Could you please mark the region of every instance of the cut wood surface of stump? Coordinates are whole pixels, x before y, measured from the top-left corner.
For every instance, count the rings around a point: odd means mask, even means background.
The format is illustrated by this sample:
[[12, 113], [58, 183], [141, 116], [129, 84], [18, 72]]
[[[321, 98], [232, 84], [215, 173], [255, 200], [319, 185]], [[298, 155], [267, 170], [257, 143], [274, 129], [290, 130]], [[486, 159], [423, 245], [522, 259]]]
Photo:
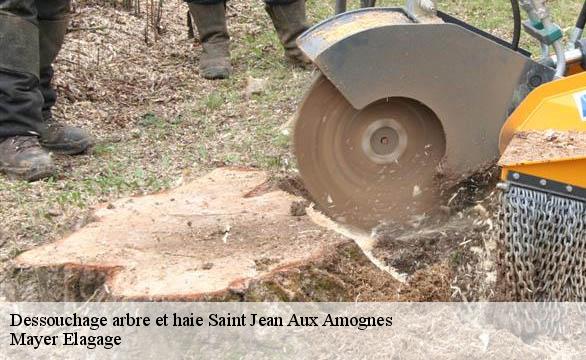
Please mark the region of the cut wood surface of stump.
[[216, 170], [192, 182], [165, 193], [140, 197], [122, 199], [96, 211], [96, 221], [60, 241], [33, 249], [22, 254], [16, 260], [16, 266], [22, 268], [57, 268], [66, 266], [80, 271], [91, 270], [106, 274], [105, 284], [112, 298], [126, 300], [151, 300], [198, 299], [237, 289], [245, 289], [250, 280], [260, 278], [277, 270], [297, 265], [315, 258], [327, 248], [345, 241], [342, 236], [316, 225], [306, 216], [291, 216], [291, 206], [304, 199], [269, 186], [266, 172], [226, 168]]

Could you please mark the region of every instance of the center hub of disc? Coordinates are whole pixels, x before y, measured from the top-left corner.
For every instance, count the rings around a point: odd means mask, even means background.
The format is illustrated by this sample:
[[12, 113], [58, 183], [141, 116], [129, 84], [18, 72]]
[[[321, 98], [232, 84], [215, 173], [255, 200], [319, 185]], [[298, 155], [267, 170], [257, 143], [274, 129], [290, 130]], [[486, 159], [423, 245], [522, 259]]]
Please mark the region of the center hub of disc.
[[407, 147], [407, 133], [400, 123], [393, 119], [378, 119], [368, 126], [362, 137], [362, 148], [366, 156], [372, 161], [378, 164], [385, 164], [396, 163], [404, 153]]
[[374, 152], [378, 155], [387, 155], [393, 153], [397, 147], [399, 143], [399, 135], [393, 128], [389, 127], [381, 127], [372, 135], [371, 140], [371, 146]]

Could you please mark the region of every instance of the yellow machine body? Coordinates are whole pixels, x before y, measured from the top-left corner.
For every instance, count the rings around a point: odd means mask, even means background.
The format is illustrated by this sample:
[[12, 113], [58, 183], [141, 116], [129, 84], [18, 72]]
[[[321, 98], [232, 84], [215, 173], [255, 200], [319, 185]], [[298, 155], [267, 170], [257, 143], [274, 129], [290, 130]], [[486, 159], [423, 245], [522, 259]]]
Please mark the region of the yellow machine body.
[[502, 157], [499, 163], [502, 169], [502, 179], [507, 180], [512, 172], [525, 174], [538, 178], [551, 180], [579, 187], [586, 188], [586, 149], [581, 147], [565, 148], [560, 152], [563, 156], [556, 158], [547, 157], [548, 147], [556, 144], [548, 145], [546, 141], [540, 149], [530, 148], [526, 153], [542, 153], [542, 156], [529, 155], [525, 157], [518, 150], [516, 156], [507, 156], [507, 148], [513, 140], [523, 142], [523, 136], [514, 136], [524, 133], [541, 132], [545, 134], [550, 132], [574, 134], [582, 139], [586, 138], [586, 72], [577, 74], [542, 85], [529, 94], [509, 118], [501, 130], [499, 145]]

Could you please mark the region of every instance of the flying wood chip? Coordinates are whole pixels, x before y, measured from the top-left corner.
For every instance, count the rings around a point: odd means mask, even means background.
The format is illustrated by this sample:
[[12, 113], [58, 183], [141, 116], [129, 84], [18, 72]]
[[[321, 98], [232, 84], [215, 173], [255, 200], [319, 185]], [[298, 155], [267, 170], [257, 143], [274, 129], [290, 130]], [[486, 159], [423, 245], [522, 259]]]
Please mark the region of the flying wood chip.
[[229, 169], [219, 169], [182, 187], [160, 194], [119, 200], [111, 206], [100, 208], [95, 214], [98, 220], [60, 241], [25, 252], [16, 259], [18, 267], [56, 267], [65, 266], [103, 271], [108, 274], [106, 282], [112, 297], [119, 299], [198, 299], [207, 295], [220, 294], [232, 288], [244, 288], [250, 279], [259, 278], [269, 273], [316, 257], [328, 246], [343, 241], [342, 237], [313, 223], [307, 216], [292, 216], [291, 205], [304, 199], [267, 186], [267, 174], [263, 172]]

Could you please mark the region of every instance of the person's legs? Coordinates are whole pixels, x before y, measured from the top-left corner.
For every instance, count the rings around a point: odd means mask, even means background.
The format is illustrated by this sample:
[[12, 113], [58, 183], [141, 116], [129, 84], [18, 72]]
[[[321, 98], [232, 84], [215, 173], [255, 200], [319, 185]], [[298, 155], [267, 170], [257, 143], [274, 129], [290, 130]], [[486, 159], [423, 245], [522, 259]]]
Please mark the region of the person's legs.
[[38, 12], [39, 36], [40, 74], [40, 89], [44, 97], [43, 114], [44, 119], [51, 118], [51, 108], [55, 104], [57, 96], [51, 84], [53, 76], [53, 71], [52, 64], [59, 52], [63, 44], [69, 21], [70, 2], [67, 0], [35, 0], [36, 5]]
[[29, 135], [34, 134], [39, 135], [43, 129], [40, 112], [43, 100], [38, 88], [39, 67], [37, 15], [33, 0], [0, 0], [0, 50], [0, 101], [0, 137], [4, 138], [17, 135]]
[[230, 60], [229, 41], [230, 39], [226, 25], [225, 4], [225, 0], [193, 0], [187, 2], [198, 31], [203, 50], [200, 60], [200, 75], [207, 79], [224, 79], [229, 77], [232, 70]]
[[38, 142], [38, 137], [46, 131], [42, 118], [43, 97], [39, 89], [39, 50], [37, 19], [37, 12], [33, 0], [0, 0], [0, 59], [0, 170], [12, 177], [28, 180], [34, 180], [51, 175], [54, 170], [49, 154], [41, 148]]
[[70, 0], [35, 0], [38, 16], [40, 65], [39, 69], [40, 79], [40, 88], [44, 101], [42, 108], [42, 114], [43, 120], [47, 126], [47, 131], [41, 135], [41, 144], [52, 151], [64, 154], [78, 154], [87, 150], [93, 143], [93, 139], [88, 133], [81, 129], [60, 124], [52, 116], [52, 110], [57, 98], [56, 92], [52, 86], [53, 72], [52, 64], [56, 58], [63, 44], [69, 22]]
[[296, 41], [297, 37], [307, 29], [305, 0], [265, 0], [266, 9], [272, 20], [280, 40], [285, 50], [285, 56], [290, 60], [297, 63], [308, 64], [311, 62], [301, 51], [297, 46]]

